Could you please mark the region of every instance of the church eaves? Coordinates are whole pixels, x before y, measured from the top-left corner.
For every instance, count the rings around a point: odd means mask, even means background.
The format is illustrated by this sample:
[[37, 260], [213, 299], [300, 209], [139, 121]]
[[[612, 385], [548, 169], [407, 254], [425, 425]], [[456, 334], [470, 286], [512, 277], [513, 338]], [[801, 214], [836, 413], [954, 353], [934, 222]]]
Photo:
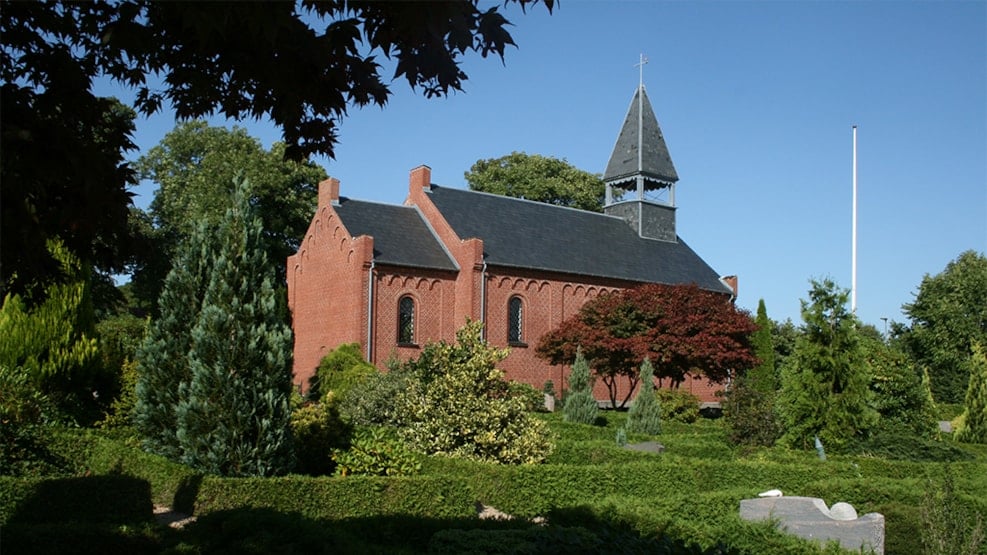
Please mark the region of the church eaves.
[[678, 182], [678, 176], [673, 164], [660, 127], [643, 85], [638, 87], [632, 100], [603, 177], [604, 181], [613, 186], [634, 181], [640, 175], [645, 179], [645, 188], [649, 190], [656, 189]]

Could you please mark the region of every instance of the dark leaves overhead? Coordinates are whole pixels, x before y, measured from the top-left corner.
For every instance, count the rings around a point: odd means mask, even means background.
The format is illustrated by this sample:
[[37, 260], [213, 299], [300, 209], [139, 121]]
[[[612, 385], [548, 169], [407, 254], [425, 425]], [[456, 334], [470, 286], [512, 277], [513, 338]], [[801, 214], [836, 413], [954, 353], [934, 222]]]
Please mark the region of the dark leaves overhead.
[[[436, 2], [170, 2], [97, 0], [89, 2], [2, 2], [0, 13], [0, 71], [3, 93], [2, 143], [3, 241], [0, 293], [51, 277], [42, 246], [46, 237], [63, 236], [76, 255], [107, 268], [120, 263], [121, 255], [107, 254], [105, 247], [116, 248], [126, 227], [128, 199], [126, 189], [133, 177], [122, 156], [131, 146], [133, 123], [91, 92], [94, 78], [106, 75], [136, 90], [135, 109], [145, 114], [172, 107], [180, 120], [220, 114], [233, 119], [268, 118], [284, 129], [285, 156], [298, 161], [317, 153], [331, 156], [338, 139], [337, 127], [349, 106], [384, 105], [391, 93], [381, 74], [380, 55], [395, 61], [395, 74], [430, 98], [461, 89], [467, 77], [459, 65], [469, 51], [500, 56], [513, 41], [497, 8], [479, 9], [479, 0]], [[541, 2], [551, 11], [554, 0], [507, 0], [523, 7]]]

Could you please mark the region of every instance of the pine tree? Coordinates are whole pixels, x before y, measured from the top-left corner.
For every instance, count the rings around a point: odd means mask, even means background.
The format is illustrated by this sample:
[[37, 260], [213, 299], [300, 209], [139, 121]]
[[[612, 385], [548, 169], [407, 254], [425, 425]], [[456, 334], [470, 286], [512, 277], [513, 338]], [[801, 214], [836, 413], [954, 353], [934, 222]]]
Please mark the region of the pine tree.
[[755, 322], [758, 327], [752, 337], [752, 345], [755, 356], [761, 361], [758, 365], [749, 371], [747, 376], [748, 386], [761, 393], [773, 395], [778, 387], [775, 372], [775, 354], [771, 331], [771, 322], [766, 313], [765, 301], [760, 298]]
[[962, 428], [955, 434], [955, 439], [962, 442], [987, 444], [987, 353], [979, 343], [974, 343], [970, 360], [970, 373], [969, 382], [965, 398]]
[[857, 328], [857, 318], [846, 310], [848, 292], [837, 287], [835, 283], [828, 279], [821, 282], [814, 282], [809, 294], [812, 303], [802, 302], [802, 316], [805, 323], [803, 334], [798, 338], [794, 351], [787, 361], [782, 377], [782, 387], [779, 397], [779, 409], [785, 431], [781, 441], [791, 446], [810, 447], [816, 435], [826, 446], [840, 447], [852, 438], [863, 435], [877, 423], [877, 413], [870, 405], [869, 375]]
[[661, 408], [655, 392], [653, 376], [655, 372], [649, 359], [645, 358], [640, 370], [640, 386], [637, 394], [628, 412], [627, 425], [627, 432], [655, 435], [661, 433]]
[[290, 364], [291, 334], [277, 313], [277, 301], [264, 251], [261, 221], [250, 203], [250, 187], [245, 181], [237, 179], [233, 203], [216, 232], [217, 248], [200, 310], [192, 328], [188, 364], [190, 380], [178, 387], [179, 400], [176, 411], [177, 437], [181, 461], [202, 471], [229, 476], [264, 476], [285, 473], [292, 467], [290, 420], [291, 369]]
[[587, 362], [581, 351], [578, 350], [569, 377], [569, 391], [566, 396], [563, 408], [563, 416], [565, 421], [578, 423], [593, 424], [597, 418], [599, 409], [595, 398], [592, 392], [592, 385], [590, 381], [590, 370]]
[[201, 223], [178, 253], [171, 271], [167, 275], [159, 301], [160, 315], [151, 325], [147, 335], [137, 354], [138, 366], [137, 399], [134, 415], [134, 421], [145, 448], [149, 451], [177, 461], [181, 454], [176, 433], [177, 407], [180, 399], [179, 390], [191, 381], [188, 355], [191, 348], [191, 329], [198, 317], [208, 281], [209, 266], [214, 256], [214, 230]]

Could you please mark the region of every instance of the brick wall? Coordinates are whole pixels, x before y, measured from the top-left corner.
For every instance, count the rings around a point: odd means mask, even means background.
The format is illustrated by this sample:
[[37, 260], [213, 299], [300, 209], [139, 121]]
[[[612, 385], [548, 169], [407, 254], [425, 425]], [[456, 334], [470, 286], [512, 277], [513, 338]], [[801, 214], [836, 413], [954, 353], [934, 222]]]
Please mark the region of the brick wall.
[[[539, 338], [577, 312], [585, 302], [602, 294], [635, 285], [629, 282], [585, 277], [575, 280], [570, 275], [484, 266], [481, 239], [458, 237], [428, 197], [431, 169], [422, 165], [411, 172], [407, 205], [416, 206], [459, 266], [458, 272], [377, 266], [372, 268], [373, 238], [350, 236], [332, 207], [339, 197], [339, 181], [332, 178], [320, 184], [318, 209], [298, 253], [288, 258], [288, 290], [295, 331], [295, 383], [305, 387], [323, 355], [343, 343], [358, 342], [367, 353], [368, 277], [373, 270], [372, 333], [369, 360], [383, 370], [392, 356], [402, 360], [418, 356], [421, 346], [429, 341], [454, 339], [456, 331], [469, 319], [485, 319], [487, 340], [496, 347], [507, 347], [508, 303], [512, 295], [521, 297], [523, 305], [522, 345], [511, 345], [511, 353], [500, 365], [509, 378], [540, 388], [551, 379], [557, 392], [568, 387], [568, 366], [551, 365], [534, 355]], [[398, 301], [407, 294], [415, 300], [415, 346], [398, 345]], [[715, 401], [720, 386], [712, 386], [701, 380], [690, 380], [681, 385], [705, 401]], [[605, 386], [598, 382], [595, 392], [598, 399], [608, 399]], [[619, 395], [626, 394], [627, 384], [622, 380]], [[486, 296], [486, 311], [481, 308], [481, 294]]]

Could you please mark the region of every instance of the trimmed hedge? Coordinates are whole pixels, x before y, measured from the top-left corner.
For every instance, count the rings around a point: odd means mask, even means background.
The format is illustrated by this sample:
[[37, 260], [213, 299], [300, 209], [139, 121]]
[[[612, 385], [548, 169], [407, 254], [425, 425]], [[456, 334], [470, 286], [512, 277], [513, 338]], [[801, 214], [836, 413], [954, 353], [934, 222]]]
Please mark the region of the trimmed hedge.
[[0, 477], [0, 523], [21, 523], [34, 524], [57, 523], [133, 523], [151, 520], [150, 486], [145, 480], [124, 476], [88, 476], [90, 477], [45, 479]]

